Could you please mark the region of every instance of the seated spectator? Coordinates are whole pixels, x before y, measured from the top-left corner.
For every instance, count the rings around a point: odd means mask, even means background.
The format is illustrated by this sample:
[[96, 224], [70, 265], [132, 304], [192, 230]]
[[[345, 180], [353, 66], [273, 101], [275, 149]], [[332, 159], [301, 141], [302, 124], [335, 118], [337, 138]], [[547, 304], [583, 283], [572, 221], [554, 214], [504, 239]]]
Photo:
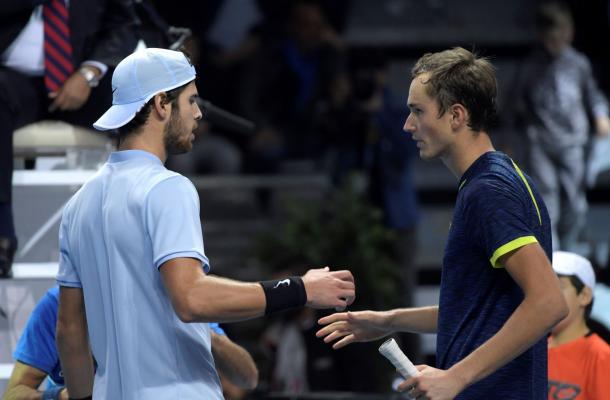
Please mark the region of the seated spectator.
[[134, 50], [136, 46], [136, 20], [131, 3], [126, 0], [101, 0], [79, 1], [49, 0], [41, 1], [3, 0], [0, 10], [0, 97], [3, 106], [0, 111], [0, 277], [11, 276], [11, 266], [17, 243], [13, 220], [11, 199], [13, 165], [12, 140], [14, 130], [24, 125], [44, 119], [60, 120], [88, 127], [111, 102], [110, 74], [105, 72]]
[[[59, 288], [55, 286], [47, 291], [35, 308], [30, 317], [13, 355], [16, 361], [3, 399], [10, 400], [22, 400], [34, 398], [39, 398], [51, 400], [68, 400], [68, 394], [64, 386], [64, 380], [55, 341], [55, 330], [57, 319]], [[218, 324], [210, 323], [212, 350], [216, 366], [223, 383], [227, 383], [234, 390], [233, 385], [243, 389], [254, 389], [258, 382], [258, 371], [250, 354], [243, 348], [230, 340]], [[46, 387], [42, 392], [37, 390], [46, 378]], [[33, 397], [37, 395], [43, 397]]]
[[607, 375], [610, 370], [610, 346], [606, 343], [596, 334], [592, 332], [587, 324], [593, 304], [593, 290], [596, 281], [594, 272], [590, 262], [585, 258], [573, 253], [559, 251], [553, 253], [553, 268], [559, 277], [561, 287], [569, 308], [569, 315], [552, 329], [549, 339], [548, 369], [549, 389], [549, 399], [593, 400], [606, 398], [610, 392], [610, 381]]

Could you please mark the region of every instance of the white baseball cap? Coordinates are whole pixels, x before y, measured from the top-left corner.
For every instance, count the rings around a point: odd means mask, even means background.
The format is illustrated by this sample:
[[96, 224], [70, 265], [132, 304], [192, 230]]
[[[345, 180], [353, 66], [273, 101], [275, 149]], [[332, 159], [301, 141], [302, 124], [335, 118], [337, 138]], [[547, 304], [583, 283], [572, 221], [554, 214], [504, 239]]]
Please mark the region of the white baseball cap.
[[554, 251], [553, 256], [552, 264], [555, 272], [560, 275], [572, 275], [577, 276], [584, 285], [592, 289], [595, 287], [596, 280], [593, 268], [589, 260], [575, 253], [560, 251]]
[[112, 77], [113, 105], [92, 125], [97, 130], [111, 130], [123, 126], [133, 119], [137, 112], [155, 95], [184, 85], [196, 79], [196, 72], [194, 67], [182, 52], [156, 48], [147, 48], [133, 53], [121, 61], [117, 66]]

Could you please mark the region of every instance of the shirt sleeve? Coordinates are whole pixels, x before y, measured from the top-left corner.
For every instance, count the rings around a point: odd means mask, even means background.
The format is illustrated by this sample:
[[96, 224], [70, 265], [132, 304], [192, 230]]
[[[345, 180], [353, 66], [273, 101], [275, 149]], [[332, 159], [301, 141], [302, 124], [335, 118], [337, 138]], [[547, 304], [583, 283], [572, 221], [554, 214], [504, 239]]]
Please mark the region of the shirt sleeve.
[[465, 211], [468, 231], [473, 233], [476, 243], [479, 243], [494, 268], [502, 268], [498, 258], [525, 245], [538, 242], [527, 221], [530, 211], [525, 205], [526, 200], [531, 206], [531, 198], [521, 198], [523, 192], [514, 190], [511, 186], [495, 180], [487, 181], [483, 180], [469, 194], [465, 202]]
[[20, 362], [31, 366], [43, 371], [48, 374], [52, 374], [55, 367], [59, 362], [59, 358], [55, 343], [55, 329], [57, 318], [57, 301], [47, 292], [34, 309], [18, 342], [15, 350], [13, 354], [14, 359]]
[[589, 61], [584, 56], [582, 60], [583, 64], [583, 70], [582, 79], [584, 80], [583, 84], [583, 88], [587, 104], [591, 113], [595, 117], [607, 117], [609, 113], [608, 110], [608, 104], [606, 99], [599, 88], [596, 81]]
[[220, 327], [218, 323], [212, 322], [210, 323], [209, 324], [209, 328], [214, 332], [219, 335], [226, 335], [225, 331]]
[[204, 251], [203, 237], [199, 212], [199, 198], [195, 188], [187, 178], [178, 175], [164, 180], [151, 189], [148, 196], [145, 209], [145, 223], [152, 242], [154, 265], [158, 268], [168, 260], [181, 257], [194, 258], [200, 260], [206, 273], [209, 271], [209, 262]]
[[[590, 383], [590, 387], [586, 390], [591, 392], [588, 394], [588, 398], [595, 399], [601, 399], [607, 397], [610, 392], [610, 379], [608, 379], [608, 372], [610, 369], [610, 347], [609, 349], [604, 341], [603, 344], [607, 351], [600, 351], [596, 356], [594, 366], [590, 369], [593, 371], [594, 377]], [[600, 342], [604, 339], [599, 338]]]
[[68, 239], [69, 219], [67, 211], [69, 207], [69, 203], [64, 211], [59, 230], [59, 266], [56, 280], [59, 285], [62, 286], [82, 288], [80, 277], [71, 258], [70, 244]]

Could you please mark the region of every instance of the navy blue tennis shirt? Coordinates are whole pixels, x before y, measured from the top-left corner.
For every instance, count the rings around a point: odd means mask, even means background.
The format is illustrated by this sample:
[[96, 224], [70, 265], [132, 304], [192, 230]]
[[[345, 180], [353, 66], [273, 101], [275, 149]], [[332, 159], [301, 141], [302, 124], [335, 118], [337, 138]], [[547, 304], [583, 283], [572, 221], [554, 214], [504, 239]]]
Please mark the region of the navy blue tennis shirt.
[[[499, 261], [502, 256], [525, 245], [538, 242], [551, 260], [552, 254], [551, 227], [548, 213], [541, 197], [533, 183], [508, 156], [500, 152], [487, 152], [472, 164], [460, 179], [458, 195], [444, 256], [439, 307], [437, 346], [437, 364], [439, 368], [448, 369], [468, 355], [499, 331], [524, 298], [524, 294]], [[456, 399], [510, 399], [547, 400], [547, 347], [546, 338], [541, 338], [533, 347], [489, 376], [464, 390]]]

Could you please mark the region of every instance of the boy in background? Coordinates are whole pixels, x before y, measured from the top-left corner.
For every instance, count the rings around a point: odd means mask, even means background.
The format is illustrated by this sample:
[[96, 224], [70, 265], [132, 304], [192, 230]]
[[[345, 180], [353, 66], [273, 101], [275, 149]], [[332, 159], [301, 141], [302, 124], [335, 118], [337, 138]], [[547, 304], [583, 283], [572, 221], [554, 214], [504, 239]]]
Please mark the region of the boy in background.
[[590, 262], [586, 258], [570, 252], [557, 251], [553, 253], [553, 267], [559, 278], [561, 287], [569, 309], [568, 316], [555, 326], [552, 330], [549, 339], [548, 367], [549, 371], [549, 399], [576, 400], [599, 399], [606, 398], [610, 393], [610, 380], [607, 375], [610, 368], [610, 346], [588, 328], [587, 322], [593, 305], [593, 289], [595, 285], [595, 274]]

